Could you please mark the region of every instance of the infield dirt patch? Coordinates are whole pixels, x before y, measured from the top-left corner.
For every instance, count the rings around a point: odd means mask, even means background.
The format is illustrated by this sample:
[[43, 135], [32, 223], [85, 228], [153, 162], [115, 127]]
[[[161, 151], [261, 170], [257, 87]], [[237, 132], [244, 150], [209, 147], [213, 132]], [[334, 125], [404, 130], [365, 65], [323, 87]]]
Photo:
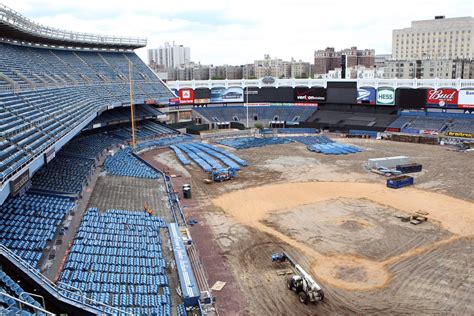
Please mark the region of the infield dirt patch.
[[[391, 276], [387, 266], [414, 255], [429, 251], [441, 245], [455, 241], [459, 238], [474, 235], [474, 207], [473, 203], [447, 196], [442, 194], [409, 188], [402, 191], [390, 189], [380, 184], [370, 183], [326, 182], [304, 182], [269, 185], [232, 192], [213, 199], [213, 203], [242, 223], [274, 236], [305, 253], [312, 261], [312, 272], [320, 281], [334, 286], [351, 290], [369, 290], [385, 286], [390, 281]], [[413, 214], [417, 212], [428, 212], [429, 222], [423, 229], [421, 224], [419, 231], [438, 227], [439, 235], [429, 234], [430, 238], [410, 244], [405, 238], [397, 236], [398, 240], [390, 240], [390, 244], [398, 249], [380, 249], [371, 255], [367, 251], [355, 249], [354, 242], [346, 235], [366, 230], [374, 229], [372, 236], [366, 236], [367, 248], [370, 244], [391, 237], [383, 235], [383, 221], [396, 214]], [[368, 214], [366, 210], [372, 208], [372, 218], [360, 218], [353, 212], [325, 212], [321, 204], [330, 201], [341, 203], [360, 203], [359, 208], [364, 208], [360, 215]], [[308, 232], [314, 233], [314, 227], [322, 227], [324, 231], [320, 239], [338, 230], [343, 234], [341, 240], [332, 240], [326, 248], [315, 247], [318, 235], [312, 241], [308, 239]], [[298, 214], [301, 218], [297, 226], [290, 222], [296, 217], [290, 214]], [[376, 220], [376, 210], [380, 210], [381, 220]], [[318, 219], [309, 227], [305, 228], [305, 224], [312, 223], [313, 218]], [[387, 224], [393, 227], [401, 224], [395, 222]], [[346, 243], [337, 247], [337, 243], [344, 243], [345, 238]]]

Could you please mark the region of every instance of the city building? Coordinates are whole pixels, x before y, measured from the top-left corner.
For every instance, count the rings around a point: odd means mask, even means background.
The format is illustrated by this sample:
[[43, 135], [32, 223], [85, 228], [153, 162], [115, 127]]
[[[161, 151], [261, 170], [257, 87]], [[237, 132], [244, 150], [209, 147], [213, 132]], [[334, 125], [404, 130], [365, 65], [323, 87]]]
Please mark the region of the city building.
[[418, 59], [420, 60], [387, 60], [384, 69], [384, 78], [415, 79], [413, 78], [422, 79], [431, 79], [435, 78], [444, 79], [473, 79], [474, 60], [466, 59], [455, 59], [457, 60], [447, 59], [430, 60], [426, 59], [424, 60]]
[[174, 43], [170, 44], [167, 42], [161, 47], [154, 49], [148, 49], [148, 64], [154, 63], [158, 65], [162, 65], [166, 68], [174, 68], [185, 65], [184, 66], [188, 65], [191, 61], [190, 54], [190, 48], [182, 45], [178, 45]]
[[438, 16], [431, 20], [412, 21], [410, 28], [398, 29], [393, 30], [392, 41], [392, 57], [396, 60], [409, 60], [424, 59], [439, 60], [470, 59], [474, 58], [474, 17], [445, 18], [444, 16]]
[[304, 78], [311, 78], [312, 76], [312, 68], [310, 63], [308, 62], [303, 62], [302, 60], [296, 61], [293, 58], [291, 62], [290, 74], [291, 78], [297, 78], [295, 79]]
[[[359, 66], [346, 67], [346, 79], [379, 79], [384, 78], [384, 68], [366, 68], [365, 66], [357, 65]], [[335, 68], [334, 70], [330, 70], [327, 74], [323, 75], [318, 75], [317, 78], [334, 79], [342, 79], [342, 68]]]
[[388, 60], [392, 59], [392, 55], [390, 54], [376, 54], [374, 60], [374, 64], [375, 68], [379, 69], [383, 69], [385, 66], [385, 62]]
[[260, 78], [264, 77], [269, 76], [277, 78], [308, 78], [312, 76], [311, 66], [309, 62], [304, 62], [301, 60], [297, 61], [293, 58], [289, 61], [285, 61], [281, 59], [276, 58], [271, 58], [269, 54], [265, 54], [263, 59], [255, 60], [253, 66], [254, 68], [255, 78]]
[[327, 74], [328, 72], [337, 68], [342, 68], [342, 56], [346, 56], [346, 67], [353, 67], [361, 65], [367, 68], [372, 68], [375, 64], [375, 50], [369, 49], [360, 50], [355, 47], [350, 48], [337, 51], [332, 47], [329, 47], [323, 50], [319, 50], [315, 51], [314, 56], [314, 71], [315, 75], [320, 75]]
[[241, 79], [243, 78], [244, 66], [224, 65], [220, 66], [211, 66], [209, 69], [209, 78], [212, 79]]

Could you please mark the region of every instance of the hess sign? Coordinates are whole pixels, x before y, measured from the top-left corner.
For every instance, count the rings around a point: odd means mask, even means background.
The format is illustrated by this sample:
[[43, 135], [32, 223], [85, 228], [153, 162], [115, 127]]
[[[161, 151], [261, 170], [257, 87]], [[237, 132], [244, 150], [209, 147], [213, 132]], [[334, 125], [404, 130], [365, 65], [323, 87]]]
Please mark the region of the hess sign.
[[458, 101], [458, 91], [455, 89], [440, 89], [436, 90], [432, 89], [428, 90], [427, 99], [427, 104], [436, 105], [438, 105], [442, 107], [448, 105], [457, 105]]

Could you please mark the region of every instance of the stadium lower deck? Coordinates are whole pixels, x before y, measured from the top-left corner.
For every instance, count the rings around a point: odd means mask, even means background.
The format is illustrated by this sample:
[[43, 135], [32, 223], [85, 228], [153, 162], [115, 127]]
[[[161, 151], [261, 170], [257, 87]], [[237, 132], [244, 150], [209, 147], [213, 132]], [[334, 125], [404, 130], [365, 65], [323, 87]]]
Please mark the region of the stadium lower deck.
[[[33, 179], [31, 189], [22, 196], [8, 199], [0, 208], [1, 216], [1, 243], [13, 251], [52, 280], [57, 280], [80, 290], [70, 297], [82, 293], [92, 300], [105, 303], [136, 315], [169, 315], [183, 312], [183, 306], [178, 307], [180, 299], [171, 289], [177, 288], [177, 275], [168, 272], [174, 259], [168, 248], [167, 224], [174, 221], [164, 180], [162, 175], [143, 164], [128, 168], [124, 164], [112, 169], [131, 176], [111, 176], [100, 173], [105, 151], [115, 148], [125, 140], [115, 127], [104, 132], [81, 136], [71, 142], [42, 170]], [[144, 169], [152, 179], [140, 178]], [[112, 159], [133, 159], [130, 157], [121, 157], [117, 154]], [[173, 136], [174, 131], [165, 128], [167, 135]], [[151, 211], [151, 215], [144, 211], [145, 204]]]

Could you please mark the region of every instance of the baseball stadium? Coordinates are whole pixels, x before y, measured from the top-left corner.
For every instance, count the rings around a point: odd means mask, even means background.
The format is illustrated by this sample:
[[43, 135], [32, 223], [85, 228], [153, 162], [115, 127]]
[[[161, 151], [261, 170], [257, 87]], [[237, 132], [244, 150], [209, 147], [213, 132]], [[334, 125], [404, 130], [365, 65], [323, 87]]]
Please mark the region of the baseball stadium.
[[146, 46], [148, 39], [73, 32], [42, 25], [0, 4], [0, 315], [263, 315], [392, 314], [474, 315], [474, 79], [276, 79], [162, 81], [135, 52]]

